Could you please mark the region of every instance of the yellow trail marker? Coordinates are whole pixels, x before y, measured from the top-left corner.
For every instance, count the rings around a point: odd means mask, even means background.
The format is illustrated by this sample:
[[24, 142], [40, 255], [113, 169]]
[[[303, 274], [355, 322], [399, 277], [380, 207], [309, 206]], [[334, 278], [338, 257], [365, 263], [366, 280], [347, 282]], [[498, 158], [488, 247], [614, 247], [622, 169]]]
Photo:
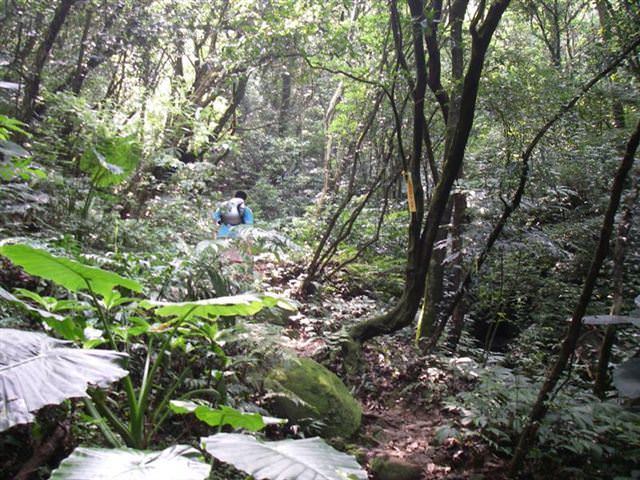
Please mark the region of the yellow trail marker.
[[411, 174], [403, 171], [403, 175], [407, 184], [407, 199], [410, 213], [414, 213], [417, 211], [414, 191], [413, 180]]

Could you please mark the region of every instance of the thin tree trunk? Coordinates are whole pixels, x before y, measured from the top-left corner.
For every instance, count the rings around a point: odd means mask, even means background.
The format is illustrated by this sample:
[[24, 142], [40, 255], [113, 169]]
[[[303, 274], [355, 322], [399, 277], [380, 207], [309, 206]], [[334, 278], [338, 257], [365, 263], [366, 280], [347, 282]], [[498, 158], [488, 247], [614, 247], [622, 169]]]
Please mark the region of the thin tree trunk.
[[70, 85], [71, 91], [77, 95], [80, 92], [88, 71], [85, 64], [85, 55], [86, 51], [88, 34], [91, 26], [94, 9], [89, 5], [85, 15], [85, 21], [82, 35], [80, 43], [78, 57], [76, 65]]
[[291, 69], [289, 67], [281, 73], [281, 92], [279, 113], [278, 126], [278, 133], [280, 137], [284, 137], [286, 134], [288, 129], [291, 105], [292, 85]]
[[[434, 190], [422, 232], [421, 231], [424, 203], [421, 181], [421, 170], [420, 165], [424, 123], [424, 94], [426, 87], [426, 69], [422, 37], [421, 23], [424, 19], [421, 0], [408, 0], [413, 20], [414, 52], [416, 63], [417, 80], [414, 98], [414, 112], [413, 153], [410, 164], [409, 172], [416, 187], [416, 198], [417, 210], [413, 212], [409, 229], [409, 243], [405, 290], [397, 305], [387, 314], [369, 319], [353, 327], [349, 332], [353, 339], [361, 342], [379, 334], [389, 333], [412, 323], [424, 292], [425, 278], [432, 257], [435, 240], [455, 180], [459, 174], [473, 121], [480, 79], [488, 46], [502, 16], [511, 0], [496, 0], [485, 13], [484, 7], [477, 12], [471, 23], [472, 48], [467, 71], [462, 88], [459, 120], [453, 133], [453, 139], [447, 143], [451, 146], [445, 153], [445, 161], [440, 180]], [[478, 26], [484, 13], [484, 21]]]
[[[601, 35], [607, 49], [608, 50], [612, 40], [611, 19], [605, 1], [607, 0], [596, 0], [596, 9], [597, 9], [600, 26]], [[611, 108], [613, 120], [613, 126], [616, 128], [625, 128], [624, 106], [619, 98], [614, 97], [611, 101]], [[608, 81], [610, 87], [613, 87], [614, 83], [610, 78]]]
[[322, 209], [325, 198], [329, 190], [329, 187], [331, 175], [331, 160], [334, 148], [333, 145], [334, 136], [329, 130], [334, 117], [337, 105], [339, 104], [342, 98], [343, 90], [343, 82], [341, 81], [336, 88], [327, 108], [324, 115], [323, 123], [325, 138], [325, 142], [323, 156], [323, 188], [318, 203], [318, 210]]
[[[459, 192], [454, 195], [454, 210], [452, 218], [452, 234], [451, 250], [454, 257], [453, 262], [453, 276], [452, 281], [455, 292], [462, 284], [462, 278], [463, 258], [462, 254], [464, 245], [462, 237], [463, 229], [463, 224], [467, 207], [466, 196], [464, 192]], [[466, 312], [466, 302], [460, 301], [454, 308], [452, 314], [452, 328], [446, 343], [451, 351], [456, 351], [461, 336], [464, 325], [464, 316]]]
[[447, 255], [447, 248], [446, 243], [449, 233], [448, 225], [451, 216], [452, 208], [452, 201], [445, 212], [443, 223], [440, 227], [436, 240], [437, 247], [435, 248], [427, 276], [422, 309], [420, 313], [416, 330], [416, 342], [422, 338], [432, 335], [432, 330], [438, 323], [439, 316], [443, 310], [442, 305], [445, 288], [444, 284], [445, 270], [445, 259]]
[[559, 120], [576, 105], [579, 100], [598, 82], [613, 71], [640, 45], [640, 37], [638, 37], [628, 46], [601, 71], [588, 82], [582, 86], [579, 92], [540, 128], [522, 155], [521, 162], [521, 171], [518, 186], [509, 204], [503, 199], [504, 208], [502, 213], [488, 237], [483, 249], [476, 257], [455, 294], [447, 311], [443, 316], [440, 325], [436, 328], [427, 348], [433, 350], [443, 331], [450, 314], [462, 300], [471, 284], [475, 272], [479, 271], [487, 258], [497, 240], [501, 234], [508, 220], [513, 212], [518, 209], [523, 196], [528, 178], [530, 158], [540, 141], [555, 124]]
[[529, 451], [535, 442], [538, 429], [549, 408], [547, 401], [555, 388], [575, 349], [581, 329], [583, 317], [593, 292], [599, 271], [606, 257], [615, 217], [620, 201], [626, 178], [633, 165], [634, 157], [640, 141], [640, 121], [636, 128], [627, 145], [625, 154], [615, 175], [608, 206], [604, 218], [597, 247], [579, 299], [574, 310], [567, 333], [562, 343], [559, 355], [555, 363], [548, 373], [546, 379], [539, 392], [537, 399], [532, 408], [527, 422], [523, 430], [509, 468], [511, 474], [515, 475], [519, 470]]
[[[624, 263], [625, 253], [632, 224], [633, 208], [638, 198], [640, 192], [638, 178], [639, 170], [634, 178], [632, 190], [626, 200], [621, 220], [618, 225], [614, 250], [614, 265], [612, 274], [613, 282], [613, 300], [609, 315], [619, 315], [621, 310], [624, 297], [623, 293], [624, 287], [623, 275], [624, 271]], [[606, 395], [607, 386], [609, 381], [608, 370], [612, 347], [615, 341], [616, 329], [616, 325], [609, 325], [606, 330], [605, 335], [601, 344], [599, 351], [594, 387], [594, 394], [603, 400]]]
[[78, 0], [61, 0], [58, 4], [55, 10], [54, 15], [48, 27], [43, 40], [36, 52], [34, 61], [26, 80], [20, 116], [21, 120], [28, 123], [32, 118], [34, 113], [36, 100], [39, 94], [42, 74], [45, 65], [49, 57], [51, 50], [68, 15], [71, 8]]

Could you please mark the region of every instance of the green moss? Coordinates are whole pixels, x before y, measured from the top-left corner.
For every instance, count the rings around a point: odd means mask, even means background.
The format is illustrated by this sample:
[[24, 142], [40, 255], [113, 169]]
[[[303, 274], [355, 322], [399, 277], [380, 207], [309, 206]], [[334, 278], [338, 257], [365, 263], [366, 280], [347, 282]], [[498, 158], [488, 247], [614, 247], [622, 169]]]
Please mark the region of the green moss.
[[419, 466], [407, 463], [399, 459], [395, 459], [386, 457], [375, 457], [370, 464], [370, 469], [376, 480], [419, 480], [422, 476], [422, 470]]
[[306, 418], [312, 418], [320, 420], [325, 426], [322, 433], [327, 436], [340, 436], [347, 437], [351, 435], [360, 427], [362, 411], [360, 406], [340, 379], [330, 371], [313, 360], [305, 358], [292, 358], [287, 360], [280, 366], [272, 369], [265, 381], [265, 386], [277, 394], [273, 398], [272, 407], [273, 413], [285, 417], [294, 422]]

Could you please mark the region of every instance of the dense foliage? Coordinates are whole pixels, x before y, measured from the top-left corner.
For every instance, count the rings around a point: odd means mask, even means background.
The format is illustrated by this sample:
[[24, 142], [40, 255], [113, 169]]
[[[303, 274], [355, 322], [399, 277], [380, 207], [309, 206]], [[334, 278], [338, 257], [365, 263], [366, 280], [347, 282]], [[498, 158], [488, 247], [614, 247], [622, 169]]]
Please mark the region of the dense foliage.
[[[640, 453], [640, 239], [638, 223], [640, 167], [633, 163], [640, 136], [640, 6], [631, 0], [361, 1], [134, 0], [17, 0], [0, 2], [0, 346], [0, 478], [97, 478], [106, 463], [126, 470], [142, 461], [141, 478], [244, 478], [306, 478], [319, 470], [327, 478], [386, 478], [394, 468], [416, 478], [522, 475], [526, 478], [634, 478]], [[266, 381], [275, 370], [295, 356], [312, 357], [340, 376], [365, 410], [361, 428], [352, 438], [308, 439], [329, 430], [319, 407], [280, 383]], [[216, 238], [215, 210], [237, 190], [244, 190], [256, 224], [235, 226], [233, 238]]]

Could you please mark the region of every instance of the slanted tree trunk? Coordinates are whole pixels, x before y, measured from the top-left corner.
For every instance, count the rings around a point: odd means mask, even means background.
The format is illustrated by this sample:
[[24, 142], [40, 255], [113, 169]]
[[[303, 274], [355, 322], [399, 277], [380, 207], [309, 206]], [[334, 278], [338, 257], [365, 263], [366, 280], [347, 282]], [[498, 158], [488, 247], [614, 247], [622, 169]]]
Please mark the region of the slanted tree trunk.
[[20, 115], [20, 119], [25, 122], [31, 121], [35, 110], [36, 101], [39, 94], [43, 69], [50, 55], [51, 50], [59, 34], [72, 6], [76, 3], [77, 0], [61, 0], [57, 5], [52, 19], [45, 33], [44, 39], [40, 44], [35, 54], [35, 58], [26, 79], [25, 84]]
[[[312, 292], [311, 283], [320, 276], [327, 267], [340, 245], [348, 236], [358, 216], [380, 183], [386, 168], [381, 167], [379, 176], [371, 186], [363, 202], [353, 210], [347, 221], [342, 226], [338, 227], [340, 217], [350, 204], [356, 192], [356, 174], [358, 169], [359, 159], [363, 144], [367, 137], [374, 123], [382, 103], [383, 93], [378, 93], [372, 109], [368, 114], [356, 141], [352, 143], [345, 158], [350, 160], [349, 182], [343, 199], [330, 216], [313, 254], [312, 259], [306, 269], [306, 274], [299, 287], [299, 293], [304, 295]], [[386, 165], [393, 151], [389, 149]], [[336, 231], [338, 232], [332, 240], [331, 237]]]
[[[467, 0], [458, 0], [452, 3], [450, 11], [452, 68], [451, 73], [453, 87], [450, 94], [446, 94], [446, 104], [441, 106], [443, 114], [448, 114], [444, 119], [447, 131], [445, 143], [445, 154], [450, 147], [455, 133], [455, 126], [459, 124], [462, 82], [464, 73], [463, 42], [462, 25], [468, 2]], [[418, 324], [416, 335], [416, 340], [433, 334], [433, 330], [443, 310], [442, 302], [444, 295], [445, 267], [444, 263], [447, 251], [444, 245], [434, 250], [433, 257], [429, 268], [424, 296], [424, 305]], [[441, 223], [446, 224], [447, 228], [441, 225], [435, 241], [436, 245], [446, 240], [449, 234], [448, 226], [453, 208], [453, 199], [449, 198], [444, 217]], [[434, 91], [437, 97], [438, 92]]]
[[[639, 196], [640, 190], [640, 184], [638, 178], [640, 171], [637, 171], [633, 181], [633, 188], [626, 200], [622, 216], [618, 225], [614, 250], [614, 263], [612, 275], [613, 281], [613, 300], [609, 315], [619, 315], [622, 307], [624, 284], [623, 278], [625, 253], [632, 224], [633, 208]], [[609, 381], [608, 370], [612, 347], [615, 341], [616, 325], [608, 325], [599, 350], [594, 387], [594, 394], [604, 400]]]
[[580, 296], [572, 315], [571, 322], [561, 346], [558, 358], [547, 374], [545, 381], [540, 390], [521, 435], [509, 467], [510, 472], [513, 476], [518, 472], [529, 451], [536, 441], [537, 431], [549, 408], [548, 401], [549, 397], [553, 392], [575, 349], [581, 330], [583, 317], [592, 295], [600, 268], [606, 257], [615, 218], [626, 179], [634, 161], [634, 157], [640, 141], [640, 121], [629, 141], [623, 158], [614, 178], [609, 203], [605, 213], [600, 233], [599, 241]]
[[94, 11], [92, 6], [90, 4], [85, 13], [85, 18], [82, 35], [81, 37], [76, 65], [69, 82], [70, 88], [75, 94], [79, 94], [86, 75], [85, 64], [85, 57], [89, 32], [92, 24], [92, 20]]

